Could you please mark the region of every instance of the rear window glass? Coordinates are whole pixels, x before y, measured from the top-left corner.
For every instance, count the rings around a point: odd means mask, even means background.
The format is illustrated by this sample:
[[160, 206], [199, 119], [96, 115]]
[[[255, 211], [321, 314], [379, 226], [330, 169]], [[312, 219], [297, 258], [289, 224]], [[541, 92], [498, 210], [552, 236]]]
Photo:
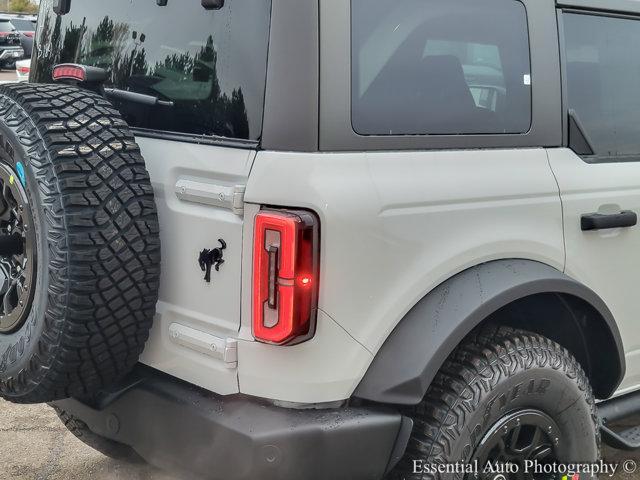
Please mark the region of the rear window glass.
[[258, 140], [261, 134], [265, 89], [271, 0], [230, 0], [219, 10], [205, 10], [199, 1], [169, 0], [165, 7], [152, 0], [134, 0], [72, 1], [70, 13], [59, 18], [52, 10], [52, 0], [43, 0], [36, 43], [38, 54], [31, 81], [46, 83], [52, 82], [52, 68], [59, 63], [76, 63], [104, 68], [110, 73], [107, 88], [133, 92], [157, 98], [160, 102], [156, 104], [130, 98], [110, 98], [132, 127], [189, 134]]
[[15, 29], [11, 22], [7, 20], [0, 20], [0, 32], [11, 32], [15, 30]]
[[481, 134], [526, 133], [531, 127], [531, 78], [528, 27], [525, 6], [517, 0], [402, 0], [391, 2], [384, 0], [352, 0], [352, 124], [357, 133], [369, 135], [440, 134]]

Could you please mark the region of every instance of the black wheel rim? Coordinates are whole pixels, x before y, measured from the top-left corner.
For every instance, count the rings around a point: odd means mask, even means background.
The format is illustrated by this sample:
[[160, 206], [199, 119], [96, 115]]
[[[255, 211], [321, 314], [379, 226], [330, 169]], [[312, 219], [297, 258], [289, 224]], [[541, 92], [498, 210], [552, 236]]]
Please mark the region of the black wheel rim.
[[0, 323], [0, 334], [10, 333], [20, 328], [26, 320], [30, 311], [34, 290], [36, 270], [36, 245], [35, 232], [32, 213], [23, 181], [25, 176], [18, 176], [14, 170], [6, 164], [0, 162]]
[[541, 465], [559, 463], [558, 449], [562, 442], [560, 429], [551, 417], [537, 410], [529, 409], [512, 412], [505, 416], [493, 425], [478, 445], [471, 461], [477, 461], [479, 472], [466, 478], [470, 479], [493, 480], [497, 473], [483, 470], [489, 462], [495, 466], [510, 464], [516, 466], [510, 473], [505, 474], [505, 478], [520, 480], [551, 480], [557, 478], [552, 474], [526, 472], [524, 467], [527, 460], [536, 461]]

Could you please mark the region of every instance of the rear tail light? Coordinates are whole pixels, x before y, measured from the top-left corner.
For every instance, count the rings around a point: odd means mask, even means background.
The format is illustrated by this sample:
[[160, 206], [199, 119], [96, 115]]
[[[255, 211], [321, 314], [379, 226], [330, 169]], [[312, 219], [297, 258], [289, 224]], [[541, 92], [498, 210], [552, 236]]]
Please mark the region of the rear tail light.
[[22, 75], [28, 75], [30, 72], [30, 67], [28, 66], [18, 66], [17, 69], [18, 73], [19, 73]]
[[82, 66], [70, 64], [62, 64], [54, 67], [53, 74], [53, 80], [57, 81], [62, 80], [74, 80], [80, 82], [84, 82], [86, 79], [86, 69]]
[[86, 86], [98, 86], [107, 80], [109, 73], [106, 69], [94, 66], [75, 64], [60, 64], [53, 67], [52, 77], [54, 81], [68, 81], [82, 83]]
[[256, 216], [254, 238], [253, 273], [253, 334], [257, 341], [280, 345], [290, 345], [300, 343], [314, 336], [317, 309], [319, 254], [319, 223], [315, 215], [306, 211], [290, 211], [264, 210]]

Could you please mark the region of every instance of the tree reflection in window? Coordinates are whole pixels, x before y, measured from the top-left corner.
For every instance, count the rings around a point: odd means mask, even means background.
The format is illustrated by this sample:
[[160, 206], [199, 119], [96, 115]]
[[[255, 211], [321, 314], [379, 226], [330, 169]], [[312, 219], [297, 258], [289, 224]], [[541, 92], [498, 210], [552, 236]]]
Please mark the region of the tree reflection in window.
[[154, 106], [115, 99], [111, 99], [132, 127], [205, 135], [211, 135], [241, 139], [251, 139], [250, 128], [244, 95], [241, 87], [234, 88], [229, 95], [221, 91], [218, 74], [218, 56], [213, 35], [208, 35], [196, 53], [185, 51], [170, 52], [162, 60], [150, 65], [147, 56], [147, 34], [133, 30], [129, 24], [115, 21], [108, 16], [104, 17], [93, 31], [87, 25], [86, 17], [79, 23], [70, 22], [65, 26], [63, 36], [61, 16], [48, 15], [43, 20], [38, 38], [47, 40], [38, 46], [38, 59], [34, 75], [37, 82], [50, 82], [53, 66], [60, 63], [77, 63], [104, 68], [110, 73], [107, 86], [115, 88], [153, 96], [160, 99], [173, 102], [173, 106], [161, 105]]

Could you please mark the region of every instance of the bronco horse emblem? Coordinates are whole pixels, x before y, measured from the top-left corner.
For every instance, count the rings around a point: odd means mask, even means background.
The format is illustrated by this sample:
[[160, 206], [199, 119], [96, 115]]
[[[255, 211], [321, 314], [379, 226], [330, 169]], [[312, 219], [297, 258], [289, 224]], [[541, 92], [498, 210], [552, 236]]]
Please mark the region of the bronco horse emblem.
[[200, 252], [198, 262], [201, 269], [205, 274], [204, 280], [209, 284], [211, 281], [211, 269], [212, 265], [218, 272], [220, 267], [225, 261], [223, 258], [223, 252], [227, 247], [226, 242], [222, 239], [218, 239], [221, 247], [210, 250], [209, 249], [205, 249]]

